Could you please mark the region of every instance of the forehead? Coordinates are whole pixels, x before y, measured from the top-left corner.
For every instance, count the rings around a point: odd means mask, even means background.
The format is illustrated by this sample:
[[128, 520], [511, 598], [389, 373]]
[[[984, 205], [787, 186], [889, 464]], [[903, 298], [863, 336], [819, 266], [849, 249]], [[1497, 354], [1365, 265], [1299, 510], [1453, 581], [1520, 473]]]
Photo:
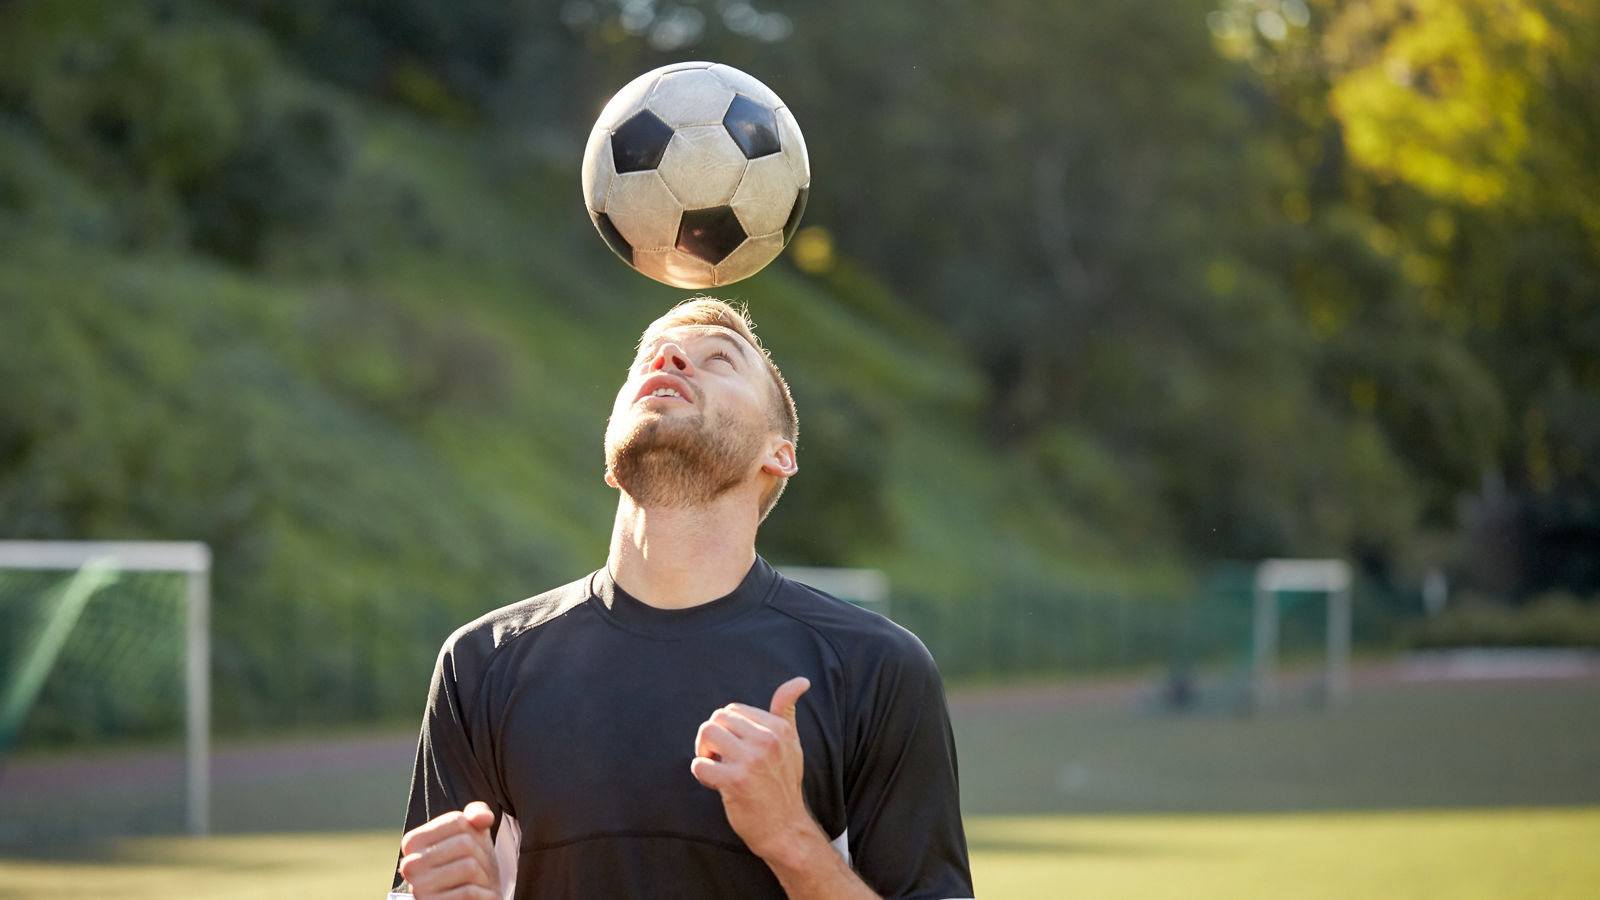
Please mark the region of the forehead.
[[678, 343], [687, 349], [705, 342], [713, 342], [729, 345], [742, 355], [750, 357], [756, 352], [740, 334], [724, 326], [709, 324], [688, 324], [674, 326], [646, 333], [641, 340], [638, 357], [644, 356], [667, 341]]

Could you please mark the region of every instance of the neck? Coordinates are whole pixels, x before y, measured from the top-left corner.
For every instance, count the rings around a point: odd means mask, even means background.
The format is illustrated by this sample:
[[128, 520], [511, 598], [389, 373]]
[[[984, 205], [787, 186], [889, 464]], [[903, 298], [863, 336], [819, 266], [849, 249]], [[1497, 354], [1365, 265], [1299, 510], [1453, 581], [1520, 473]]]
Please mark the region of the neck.
[[689, 608], [729, 595], [742, 581], [755, 561], [755, 536], [759, 521], [754, 500], [737, 489], [705, 505], [685, 508], [646, 508], [636, 505], [628, 494], [621, 493], [606, 566], [621, 589], [650, 606], [667, 609]]

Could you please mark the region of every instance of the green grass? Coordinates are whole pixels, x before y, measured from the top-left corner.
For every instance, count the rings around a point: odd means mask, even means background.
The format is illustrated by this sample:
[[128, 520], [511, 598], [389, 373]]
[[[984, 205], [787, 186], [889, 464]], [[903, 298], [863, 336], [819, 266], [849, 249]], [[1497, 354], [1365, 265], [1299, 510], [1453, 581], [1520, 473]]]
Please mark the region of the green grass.
[[1564, 898], [1591, 897], [1600, 880], [1600, 857], [1592, 851], [1600, 833], [1600, 806], [1577, 809], [1529, 809], [1183, 816], [1088, 817], [978, 817], [967, 822], [979, 896], [1020, 900], [1066, 897], [1224, 899], [1257, 898]]
[[[1600, 681], [1413, 684], [1384, 682], [1382, 668], [1372, 664], [1347, 705], [1329, 714], [1294, 708], [1250, 719], [1227, 715], [1163, 716], [1134, 701], [1138, 686], [1121, 683], [957, 691], [951, 709], [960, 749], [966, 824], [979, 896], [1009, 900], [1077, 896], [1102, 898], [1591, 897], [1600, 878], [1600, 760]], [[377, 896], [393, 864], [412, 737], [397, 733], [253, 747], [268, 760], [353, 741], [359, 750], [293, 767], [273, 766], [217, 784], [214, 818], [223, 835], [206, 840], [155, 838], [0, 852], [0, 898], [175, 898], [307, 900]], [[10, 806], [11, 817], [45, 814]]]
[[[1600, 807], [1585, 808], [1186, 816], [984, 816], [967, 821], [974, 873], [979, 896], [1023, 900], [1076, 896], [1100, 898], [1302, 898], [1589, 898], [1600, 879], [1600, 856], [1592, 851], [1600, 832]], [[90, 859], [0, 860], [0, 897], [27, 900], [86, 898], [126, 900], [190, 897], [212, 900], [318, 900], [378, 896], [395, 857], [395, 834], [385, 831], [133, 840], [104, 846]]]

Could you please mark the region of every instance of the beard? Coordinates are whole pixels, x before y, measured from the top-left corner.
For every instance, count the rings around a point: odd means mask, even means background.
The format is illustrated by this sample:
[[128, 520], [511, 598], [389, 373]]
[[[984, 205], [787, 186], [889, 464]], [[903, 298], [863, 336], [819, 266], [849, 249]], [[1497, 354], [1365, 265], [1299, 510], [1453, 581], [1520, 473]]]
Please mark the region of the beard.
[[687, 508], [713, 501], [745, 481], [760, 450], [761, 435], [734, 422], [709, 422], [698, 412], [691, 416], [670, 417], [653, 415], [611, 422], [607, 430], [605, 448], [607, 469], [621, 488], [641, 507]]

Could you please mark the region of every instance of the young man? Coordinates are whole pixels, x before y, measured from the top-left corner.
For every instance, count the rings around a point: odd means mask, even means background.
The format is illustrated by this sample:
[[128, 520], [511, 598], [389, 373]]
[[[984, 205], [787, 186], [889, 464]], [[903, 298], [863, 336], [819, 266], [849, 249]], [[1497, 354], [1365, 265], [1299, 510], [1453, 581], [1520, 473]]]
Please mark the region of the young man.
[[573, 898], [967, 898], [973, 896], [958, 802], [955, 750], [939, 675], [920, 641], [891, 622], [782, 577], [754, 552], [757, 528], [796, 470], [797, 417], [787, 386], [742, 313], [717, 300], [697, 299], [681, 304], [648, 327], [612, 411], [605, 438], [606, 480], [620, 495], [606, 567], [578, 581], [491, 613], [451, 635], [438, 660], [423, 726], [394, 891], [450, 900]]

